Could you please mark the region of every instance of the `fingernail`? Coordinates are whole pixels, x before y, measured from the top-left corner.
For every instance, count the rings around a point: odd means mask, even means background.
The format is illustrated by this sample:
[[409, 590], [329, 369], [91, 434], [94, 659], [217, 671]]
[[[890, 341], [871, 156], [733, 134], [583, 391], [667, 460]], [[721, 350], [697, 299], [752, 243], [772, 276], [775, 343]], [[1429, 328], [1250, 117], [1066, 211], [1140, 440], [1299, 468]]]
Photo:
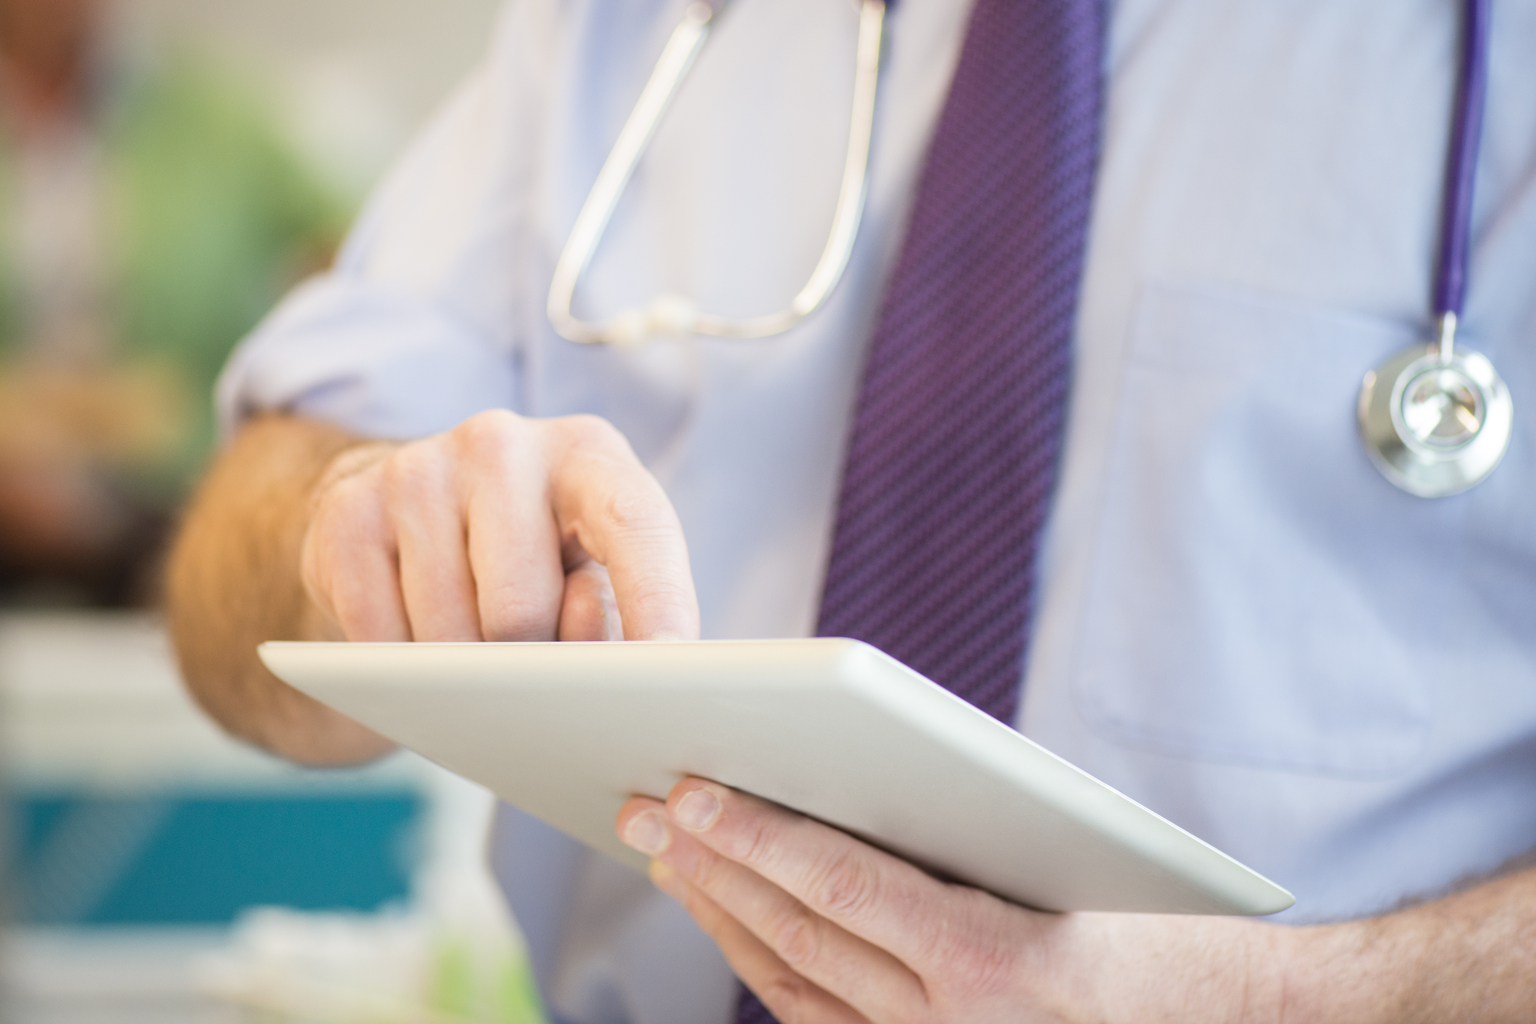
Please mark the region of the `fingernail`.
[[693, 831], [702, 831], [713, 825], [720, 812], [720, 805], [713, 793], [703, 788], [689, 792], [679, 800], [673, 815], [676, 821], [684, 827]]
[[664, 815], [658, 811], [646, 811], [633, 818], [626, 827], [622, 838], [626, 844], [648, 855], [654, 855], [664, 850], [669, 843], [670, 835]]

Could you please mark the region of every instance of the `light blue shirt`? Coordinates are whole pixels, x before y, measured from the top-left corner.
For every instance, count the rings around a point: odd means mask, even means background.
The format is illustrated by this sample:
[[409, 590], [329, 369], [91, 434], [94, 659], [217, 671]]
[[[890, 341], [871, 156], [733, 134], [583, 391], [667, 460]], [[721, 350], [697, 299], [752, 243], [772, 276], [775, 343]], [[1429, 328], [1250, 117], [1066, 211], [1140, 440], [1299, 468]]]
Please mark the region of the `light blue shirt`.
[[[1465, 340], [1494, 359], [1515, 398], [1515, 433], [1504, 465], [1466, 495], [1426, 501], [1395, 490], [1365, 459], [1354, 428], [1354, 397], [1366, 369], [1425, 335], [1454, 78], [1459, 5], [1443, 0], [1120, 0], [1112, 5], [1106, 129], [1076, 342], [1072, 402], [1058, 495], [1044, 548], [1021, 728], [1040, 742], [1295, 891], [1294, 922], [1370, 914], [1483, 873], [1536, 846], [1536, 130], [1536, 4], [1495, 3], [1491, 80], [1475, 219]], [[555, 337], [542, 311], [554, 261], [597, 170], [686, 0], [521, 0], [507, 10], [489, 57], [379, 191], [332, 274], [297, 291], [234, 357], [219, 393], [228, 422], [257, 409], [287, 408], [379, 436], [417, 437], [496, 405], [539, 417], [593, 411], [614, 420], [668, 489], [688, 533], [707, 637], [798, 636], [812, 631], [860, 356], [958, 50], [969, 5], [954, 0], [903, 0], [891, 14], [866, 220], [845, 278], [825, 309], [786, 335], [758, 342], [685, 339], [630, 352], [574, 346]], [[655, 139], [578, 294], [577, 311], [600, 317], [672, 291], [728, 316], [782, 308], [814, 266], [830, 224], [847, 130], [857, 20], [848, 3], [738, 0], [725, 15]], [[553, 1010], [569, 1021], [725, 1024], [735, 992], [723, 960], [677, 909], [638, 878], [512, 813], [499, 823], [498, 862]]]

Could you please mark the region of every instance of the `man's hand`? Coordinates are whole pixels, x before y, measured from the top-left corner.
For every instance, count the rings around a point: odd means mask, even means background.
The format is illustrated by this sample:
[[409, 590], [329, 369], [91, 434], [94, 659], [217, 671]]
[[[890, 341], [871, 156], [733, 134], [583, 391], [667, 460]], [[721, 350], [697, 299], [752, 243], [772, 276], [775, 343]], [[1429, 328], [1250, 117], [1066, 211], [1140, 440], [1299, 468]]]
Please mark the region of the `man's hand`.
[[699, 635], [698, 610], [681, 527], [663, 491], [614, 427], [592, 416], [536, 420], [494, 410], [474, 417], [445, 434], [406, 444], [364, 441], [324, 424], [293, 417], [264, 417], [247, 424], [214, 466], [195, 501], [173, 554], [169, 575], [170, 622], [184, 674], [197, 699], [229, 729], [280, 754], [313, 763], [351, 763], [390, 750], [386, 740], [281, 683], [261, 666], [254, 648], [272, 639], [424, 640], [693, 639]]
[[623, 841], [653, 858], [651, 876], [657, 886], [680, 901], [721, 948], [740, 977], [785, 1024], [969, 1024], [1040, 1022], [1299, 1022], [1520, 1021], [1536, 1003], [1536, 981], [1530, 968], [1536, 948], [1536, 879], [1528, 871], [1388, 918], [1295, 930], [1238, 919], [1095, 913], [1047, 914], [1021, 909], [977, 890], [948, 884], [824, 825], [713, 783], [690, 778], [678, 784], [664, 803], [635, 797], [621, 810], [616, 827]]
[[681, 527], [666, 495], [615, 428], [595, 416], [534, 420], [495, 410], [478, 415], [447, 433], [404, 445], [377, 443], [349, 449], [334, 459], [316, 487], [312, 513], [302, 546], [302, 577], [307, 593], [326, 620], [350, 640], [401, 641], [697, 639], [698, 611]]

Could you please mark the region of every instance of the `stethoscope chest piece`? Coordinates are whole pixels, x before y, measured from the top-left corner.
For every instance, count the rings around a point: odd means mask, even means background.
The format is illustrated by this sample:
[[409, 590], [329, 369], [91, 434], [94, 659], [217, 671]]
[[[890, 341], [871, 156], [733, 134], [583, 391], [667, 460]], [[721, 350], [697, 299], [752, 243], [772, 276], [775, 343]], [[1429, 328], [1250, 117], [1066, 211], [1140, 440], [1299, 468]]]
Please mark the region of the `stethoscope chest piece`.
[[1512, 403], [1507, 387], [1486, 356], [1461, 348], [1450, 354], [1437, 344], [1407, 348], [1367, 374], [1358, 399], [1358, 422], [1367, 455], [1388, 480], [1405, 491], [1421, 497], [1445, 497], [1471, 488], [1489, 475], [1503, 458], [1511, 437]]

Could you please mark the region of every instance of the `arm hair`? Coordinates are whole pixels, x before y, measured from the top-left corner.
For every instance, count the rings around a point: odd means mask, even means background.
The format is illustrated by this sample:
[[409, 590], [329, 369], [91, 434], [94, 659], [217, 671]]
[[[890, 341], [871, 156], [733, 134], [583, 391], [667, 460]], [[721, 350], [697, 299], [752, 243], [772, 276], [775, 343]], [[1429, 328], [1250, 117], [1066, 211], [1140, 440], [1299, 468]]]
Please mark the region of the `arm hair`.
[[310, 602], [300, 579], [300, 550], [309, 520], [312, 491], [339, 454], [367, 443], [334, 426], [298, 417], [271, 415], [249, 421], [212, 466], [192, 502], [171, 554], [167, 578], [168, 620], [184, 680], [201, 706], [231, 733], [275, 753], [309, 764], [347, 764], [370, 760], [392, 749], [384, 738], [281, 682], [259, 662], [256, 645], [268, 640], [336, 640], [342, 638]]

